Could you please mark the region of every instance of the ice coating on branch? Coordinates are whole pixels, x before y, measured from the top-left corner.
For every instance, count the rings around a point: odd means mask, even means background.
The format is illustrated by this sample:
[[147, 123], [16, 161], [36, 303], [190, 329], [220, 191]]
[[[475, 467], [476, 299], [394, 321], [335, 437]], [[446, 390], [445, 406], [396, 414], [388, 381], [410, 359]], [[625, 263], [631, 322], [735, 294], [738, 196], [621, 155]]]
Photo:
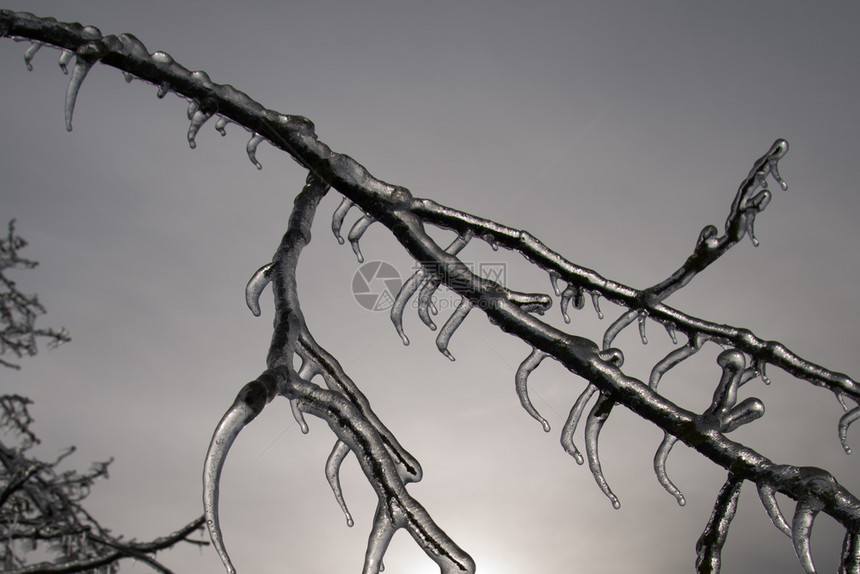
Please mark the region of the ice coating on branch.
[[226, 550], [220, 526], [218, 507], [220, 477], [227, 454], [236, 437], [246, 425], [256, 414], [248, 404], [238, 399], [225, 414], [217, 426], [210, 443], [204, 463], [203, 484], [203, 502], [207, 528], [214, 547], [226, 569], [228, 574], [236, 574], [235, 569]]
[[454, 356], [448, 351], [448, 345], [453, 334], [466, 317], [473, 305], [466, 297], [462, 297], [457, 307], [441, 329], [436, 339], [436, 345], [440, 352], [451, 361], [455, 360]]
[[614, 405], [614, 401], [606, 397], [601, 393], [586, 420], [585, 436], [586, 454], [590, 469], [598, 486], [612, 504], [613, 508], [619, 509], [621, 505], [619, 500], [609, 486], [603, 474], [599, 458], [598, 445], [600, 432]]
[[767, 484], [759, 484], [757, 487], [758, 494], [766, 512], [776, 528], [780, 530], [790, 538], [792, 537], [792, 531], [780, 509], [777, 501], [775, 497], [775, 489], [771, 486]]
[[792, 526], [792, 539], [796, 554], [800, 562], [807, 574], [815, 574], [815, 569], [811, 555], [810, 542], [810, 537], [815, 518], [823, 507], [821, 503], [816, 500], [808, 500], [798, 502], [793, 519]]
[[156, 94], [157, 98], [162, 99], [164, 98], [169, 91], [169, 89], [166, 85], [162, 85], [160, 86], [159, 86]]
[[840, 441], [845, 452], [850, 455], [852, 451], [847, 442], [847, 435], [850, 425], [860, 417], [860, 406], [858, 406], [846, 413], [840, 418], [838, 429], [838, 433]]
[[365, 214], [354, 223], [348, 234], [347, 238], [359, 263], [364, 263], [364, 258], [361, 252], [359, 243], [361, 238], [365, 232], [375, 220], [375, 219], [370, 216]]
[[75, 62], [67, 88], [65, 99], [65, 122], [67, 131], [72, 132], [72, 118], [77, 97], [81, 86], [87, 74], [96, 62], [96, 58], [85, 57], [87, 45], [81, 47], [76, 55]]
[[340, 245], [343, 245], [345, 241], [340, 232], [342, 228], [345, 217], [350, 209], [354, 204], [352, 201], [345, 197], [344, 197], [339, 205], [333, 213], [331, 226], [333, 234]]
[[62, 71], [64, 75], [68, 75], [68, 65], [71, 61], [75, 53], [70, 50], [63, 49], [60, 54], [58, 61], [58, 65]]
[[258, 269], [252, 276], [246, 286], [245, 293], [245, 297], [246, 303], [254, 316], [261, 316], [261, 311], [259, 300], [261, 295], [266, 286], [271, 282], [271, 275], [274, 263], [270, 262]]
[[188, 142], [191, 149], [196, 149], [196, 136], [203, 124], [213, 115], [213, 111], [207, 111], [200, 109], [195, 109], [190, 118], [190, 123], [187, 135]]
[[666, 469], [666, 462], [669, 454], [672, 448], [678, 439], [668, 433], [664, 433], [664, 437], [655, 455], [653, 463], [654, 468], [658, 481], [665, 490], [675, 497], [679, 505], [683, 507], [686, 503], [685, 498], [681, 492], [669, 478]]
[[326, 477], [338, 504], [344, 514], [348, 528], [354, 526], [354, 521], [349, 511], [343, 495], [339, 475], [341, 464], [350, 451], [348, 445], [341, 440], [337, 440], [326, 462], [325, 471]]
[[25, 65], [28, 71], [33, 71], [32, 59], [33, 59], [35, 55], [44, 44], [44, 43], [36, 41], [31, 41], [29, 46], [26, 50], [24, 54], [24, 59]]
[[531, 353], [527, 356], [519, 366], [515, 376], [515, 388], [521, 404], [528, 414], [536, 420], [540, 422], [545, 432], [549, 432], [551, 428], [547, 420], [538, 413], [530, 399], [528, 392], [528, 377], [540, 364], [548, 355], [539, 349], [533, 348]]
[[251, 162], [255, 165], [258, 170], [262, 170], [262, 166], [256, 158], [256, 152], [259, 145], [265, 139], [264, 136], [255, 133], [249, 140], [246, 145], [246, 151], [249, 158]]

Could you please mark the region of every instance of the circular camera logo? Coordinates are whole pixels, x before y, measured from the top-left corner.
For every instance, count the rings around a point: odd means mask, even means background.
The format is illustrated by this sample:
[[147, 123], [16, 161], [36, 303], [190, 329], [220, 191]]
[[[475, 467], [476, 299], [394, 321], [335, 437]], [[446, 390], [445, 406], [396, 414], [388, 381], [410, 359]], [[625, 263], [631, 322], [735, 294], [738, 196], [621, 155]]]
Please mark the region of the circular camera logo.
[[373, 311], [384, 311], [390, 309], [402, 285], [402, 279], [393, 265], [383, 261], [372, 261], [364, 264], [355, 272], [352, 282], [352, 292], [356, 301], [364, 308]]

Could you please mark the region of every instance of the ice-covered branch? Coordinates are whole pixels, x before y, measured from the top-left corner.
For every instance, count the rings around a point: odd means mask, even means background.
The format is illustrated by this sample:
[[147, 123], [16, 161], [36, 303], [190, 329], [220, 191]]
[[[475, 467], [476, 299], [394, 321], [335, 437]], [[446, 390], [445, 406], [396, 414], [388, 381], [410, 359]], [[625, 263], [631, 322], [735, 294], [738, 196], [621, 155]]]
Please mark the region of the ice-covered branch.
[[[229, 85], [214, 84], [204, 72], [191, 72], [162, 51], [151, 53], [133, 35], [104, 36], [96, 29], [0, 10], [0, 34], [34, 41], [24, 58], [31, 67], [37, 49], [48, 43], [63, 50], [59, 62], [63, 68], [74, 54], [75, 62], [66, 96], [66, 121], [70, 130], [78, 90], [89, 69], [99, 61], [157, 86], [160, 98], [170, 91], [189, 100], [187, 141], [194, 148], [197, 131], [214, 115], [220, 132], [228, 121], [242, 126], [252, 134], [245, 151], [257, 168], [256, 150], [263, 140], [285, 151], [311, 172], [305, 190], [299, 195], [288, 230], [272, 262], [260, 268], [248, 284], [248, 306], [259, 315], [259, 293], [272, 282], [277, 316], [265, 373], [243, 389], [215, 432], [205, 468], [207, 516], [216, 546], [229, 566], [217, 522], [217, 482], [226, 452], [236, 435], [277, 394], [289, 398], [304, 429], [302, 412], [324, 418], [338, 438], [327, 470], [336, 495], [340, 500], [334, 477], [346, 450], [353, 452], [380, 499], [364, 566], [367, 574], [378, 572], [389, 537], [399, 528], [406, 528], [444, 572], [471, 571], [471, 561], [435, 524], [405, 489], [405, 484], [421, 477], [420, 467], [375, 417], [363, 396], [331, 357], [310, 337], [299, 307], [295, 276], [300, 250], [310, 239], [310, 226], [316, 205], [329, 186], [345, 197], [332, 219], [332, 230], [340, 243], [343, 223], [352, 206], [362, 212], [346, 236], [361, 262], [360, 239], [372, 223], [384, 224], [421, 267], [398, 294], [391, 317], [403, 341], [402, 313], [409, 298], [418, 293], [422, 322], [434, 328], [428, 312], [433, 291], [443, 284], [463, 298], [440, 330], [436, 347], [450, 359], [449, 340], [471, 310], [478, 307], [494, 324], [528, 344], [532, 350], [517, 372], [516, 389], [526, 410], [548, 428], [528, 398], [527, 378], [544, 358], [551, 357], [588, 382], [562, 431], [562, 444], [579, 462], [584, 460], [573, 443], [574, 429], [592, 395], [600, 394], [586, 419], [586, 454], [592, 473], [605, 494], [618, 505], [601, 471], [597, 448], [599, 433], [613, 407], [619, 403], [664, 430], [665, 438], [654, 461], [659, 481], [682, 503], [683, 497], [666, 475], [665, 462], [672, 445], [679, 440], [731, 472], [701, 544], [703, 568], [719, 569], [719, 550], [743, 481], [755, 482], [768, 514], [777, 526], [789, 530], [802, 565], [812, 572], [807, 545], [813, 518], [823, 510], [847, 529], [842, 568], [855, 568], [860, 559], [860, 501], [823, 470], [779, 465], [725, 435], [762, 415], [763, 407], [757, 399], [738, 400], [738, 388], [757, 375], [766, 381], [765, 365], [771, 364], [846, 398], [860, 403], [860, 387], [855, 380], [802, 359], [779, 343], [758, 338], [748, 330], [696, 319], [662, 303], [748, 234], [755, 245], [754, 221], [773, 197], [765, 185], [769, 176], [785, 187], [776, 166], [787, 150], [787, 142], [779, 139], [754, 165], [734, 196], [722, 237], [714, 225], [702, 229], [692, 254], [676, 272], [650, 289], [638, 290], [610, 280], [570, 262], [529, 234], [413, 196], [407, 189], [376, 179], [351, 157], [336, 153], [317, 138], [310, 120], [269, 110]], [[532, 314], [546, 309], [551, 301], [547, 295], [519, 293], [475, 274], [457, 256], [472, 237], [518, 252], [549, 275], [567, 321], [567, 305], [582, 308], [586, 292], [596, 304], [601, 296], [626, 308], [605, 332], [602, 345], [556, 328]], [[658, 381], [670, 368], [691, 357], [709, 340], [730, 347], [717, 359], [722, 371], [710, 407], [700, 414], [682, 408], [657, 392]], [[654, 365], [648, 384], [624, 374], [622, 351], [611, 347], [616, 334], [636, 320], [644, 344], [648, 320], [664, 324], [674, 342], [680, 332], [687, 342]], [[436, 243], [424, 229], [429, 224], [455, 231], [459, 238], [446, 249]], [[789, 528], [772, 496], [779, 491], [798, 502]], [[845, 448], [848, 426], [860, 416], [857, 406], [840, 419], [839, 434]], [[292, 364], [296, 355], [304, 362], [298, 372]], [[319, 375], [325, 388], [311, 381]]]
[[[474, 562], [435, 523], [427, 512], [406, 490], [406, 484], [420, 480], [422, 471], [416, 460], [404, 450], [371, 410], [368, 401], [347, 376], [334, 358], [313, 340], [307, 328], [300, 308], [295, 274], [302, 248], [310, 241], [310, 231], [316, 207], [329, 187], [311, 174], [303, 191], [298, 195], [288, 228], [271, 264], [260, 269], [268, 281], [255, 277], [249, 284], [248, 300], [252, 307], [269, 280], [274, 291], [276, 315], [274, 332], [267, 361], [267, 371], [243, 389], [215, 432], [207, 455], [204, 476], [204, 503], [211, 537], [229, 572], [235, 572], [226, 550], [218, 521], [218, 482], [227, 451], [238, 433], [278, 394], [292, 401], [299, 412], [312, 414], [326, 421], [337, 438], [334, 452], [326, 471], [336, 498], [346, 514], [348, 524], [353, 523], [340, 493], [338, 474], [340, 462], [348, 452], [354, 452], [365, 475], [377, 494], [378, 504], [368, 544], [363, 573], [376, 574], [382, 569], [382, 560], [391, 538], [398, 529], [405, 529], [445, 574], [474, 572]], [[305, 362], [298, 373], [293, 366], [293, 359], [297, 354]], [[317, 374], [324, 380], [325, 389], [311, 380]]]

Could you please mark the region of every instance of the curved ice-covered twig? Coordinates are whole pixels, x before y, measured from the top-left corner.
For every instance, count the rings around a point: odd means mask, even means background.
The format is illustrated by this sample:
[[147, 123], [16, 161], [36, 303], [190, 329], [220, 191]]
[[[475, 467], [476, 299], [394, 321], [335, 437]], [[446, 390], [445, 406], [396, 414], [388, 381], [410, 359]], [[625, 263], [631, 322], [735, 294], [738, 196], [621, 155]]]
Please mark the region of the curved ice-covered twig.
[[586, 420], [585, 436], [586, 454], [590, 469], [600, 489], [610, 501], [614, 509], [619, 509], [621, 505], [619, 500], [609, 486], [603, 474], [599, 458], [598, 450], [599, 434], [615, 403], [615, 402], [601, 393]]
[[436, 340], [436, 344], [439, 351], [450, 360], [454, 362], [455, 358], [448, 350], [448, 345], [453, 334], [464, 320], [473, 306], [472, 302], [463, 296], [454, 311], [440, 330]]
[[572, 407], [564, 426], [561, 435], [561, 444], [565, 451], [569, 453], [576, 461], [580, 465], [584, 463], [584, 459], [573, 441], [573, 437], [585, 407], [590, 399], [597, 390], [595, 385], [589, 384], [579, 396]]
[[858, 406], [843, 415], [840, 419], [838, 427], [838, 433], [840, 441], [845, 452], [850, 455], [852, 453], [852, 449], [848, 446], [847, 437], [847, 433], [850, 425], [860, 417], [860, 406]]
[[351, 207], [354, 205], [352, 201], [347, 198], [343, 198], [337, 209], [333, 212], [331, 227], [333, 233], [339, 244], [343, 245], [345, 241], [340, 233], [346, 216]]
[[758, 484], [757, 488], [760, 499], [768, 515], [776, 528], [780, 530], [790, 538], [792, 537], [792, 531], [780, 509], [777, 501], [775, 497], [775, 488], [769, 484]]
[[545, 432], [549, 432], [551, 429], [550, 425], [546, 419], [540, 415], [533, 405], [528, 394], [528, 377], [540, 364], [548, 355], [537, 349], [533, 349], [531, 353], [527, 356], [519, 366], [515, 376], [515, 386], [517, 394], [524, 409], [536, 420], [540, 422]]
[[364, 263], [364, 258], [360, 250], [359, 241], [365, 232], [375, 220], [371, 217], [365, 214], [354, 223], [348, 234], [347, 238], [351, 245], [352, 249], [356, 256], [359, 263]]
[[649, 385], [651, 389], [656, 391], [659, 383], [665, 373], [678, 364], [697, 353], [701, 349], [702, 341], [699, 337], [693, 337], [687, 344], [675, 349], [668, 354], [653, 367], [649, 377]]
[[341, 440], [337, 440], [327, 460], [325, 470], [326, 476], [337, 502], [345, 516], [346, 522], [348, 527], [354, 526], [354, 521], [348, 508], [342, 493], [340, 478], [340, 469], [343, 461], [350, 451], [349, 446]]
[[257, 416], [268, 402], [278, 393], [280, 386], [276, 378], [269, 374], [265, 373], [256, 380], [245, 385], [237, 396], [233, 404], [221, 419], [214, 432], [205, 458], [203, 476], [203, 501], [206, 524], [215, 549], [229, 574], [235, 574], [235, 569], [226, 550], [220, 525], [218, 508], [219, 504], [219, 486], [222, 469], [230, 448], [241, 430]]
[[795, 551], [805, 571], [809, 574], [815, 574], [815, 569], [811, 555], [810, 542], [811, 531], [817, 514], [822, 510], [823, 506], [819, 501], [813, 499], [798, 502], [793, 519], [792, 526], [792, 539]]
[[666, 462], [673, 446], [677, 442], [678, 438], [664, 432], [664, 437], [654, 457], [653, 464], [658, 481], [664, 489], [677, 499], [679, 506], [685, 506], [686, 500], [682, 493], [674, 484], [668, 476], [666, 469]]

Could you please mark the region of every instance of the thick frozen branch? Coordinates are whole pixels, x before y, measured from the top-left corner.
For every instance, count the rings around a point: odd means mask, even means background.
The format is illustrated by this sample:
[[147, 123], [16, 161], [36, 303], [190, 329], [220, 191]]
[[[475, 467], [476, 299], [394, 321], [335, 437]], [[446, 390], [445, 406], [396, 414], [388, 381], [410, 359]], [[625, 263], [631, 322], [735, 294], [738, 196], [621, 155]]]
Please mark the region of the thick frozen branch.
[[[218, 482], [227, 450], [237, 434], [277, 395], [285, 396], [302, 412], [312, 414], [326, 421], [341, 444], [354, 453], [365, 475], [377, 494], [378, 506], [368, 544], [363, 573], [376, 574], [382, 569], [382, 559], [391, 538], [398, 529], [404, 528], [445, 574], [474, 573], [474, 562], [435, 523], [427, 512], [406, 490], [406, 484], [421, 479], [421, 469], [416, 460], [404, 450], [371, 410], [367, 401], [333, 358], [312, 339], [300, 309], [295, 275], [301, 250], [310, 240], [310, 231], [316, 208], [328, 187], [311, 174], [304, 189], [297, 197], [288, 228], [271, 263], [263, 267], [266, 280], [252, 279], [248, 303], [255, 303], [267, 282], [271, 281], [275, 297], [276, 314], [274, 332], [267, 361], [268, 369], [260, 378], [246, 385], [216, 431], [207, 458], [204, 482], [204, 503], [213, 540], [229, 572], [235, 572], [224, 545], [217, 516]], [[293, 358], [297, 353], [310, 367], [297, 372], [293, 366]], [[327, 388], [323, 388], [309, 380], [317, 374], [323, 378]], [[344, 508], [339, 489], [332, 483], [336, 495]]]
[[[531, 235], [412, 196], [407, 189], [378, 180], [352, 158], [334, 152], [317, 137], [309, 120], [268, 110], [231, 86], [214, 84], [204, 72], [190, 72], [161, 51], [150, 54], [139, 40], [128, 34], [103, 37], [97, 29], [0, 11], [0, 33], [51, 44], [76, 56], [66, 100], [66, 117], [69, 130], [77, 92], [90, 67], [98, 60], [158, 86], [160, 96], [172, 91], [190, 101], [188, 139], [193, 148], [195, 132], [214, 114], [220, 117], [216, 128], [223, 129], [225, 118], [246, 128], [253, 133], [246, 150], [256, 166], [255, 148], [264, 140], [285, 151], [310, 171], [318, 185], [332, 186], [350, 202], [335, 215], [341, 221], [349, 207], [356, 204], [364, 213], [348, 237], [360, 259], [359, 240], [366, 227], [377, 220], [391, 230], [403, 247], [433, 275], [432, 281], [444, 284], [464, 298], [436, 343], [445, 353], [450, 336], [472, 307], [478, 307], [499, 327], [523, 340], [537, 353], [554, 358], [590, 383], [583, 397], [599, 390], [600, 398], [587, 423], [597, 432], [613, 404], [620, 403], [730, 471], [738, 484], [749, 479], [763, 491], [779, 491], [798, 501], [792, 530], [799, 556], [803, 554], [813, 514], [823, 510], [847, 528], [845, 564], [857, 562], [860, 502], [823, 470], [778, 465], [751, 449], [727, 439], [725, 433], [761, 415], [754, 399], [735, 404], [735, 388], [748, 379], [739, 356], [728, 356], [712, 408], [701, 414], [687, 411], [655, 392], [660, 375], [711, 339], [750, 356], [757, 371], [769, 363], [858, 403], [860, 390], [857, 381], [804, 360], [777, 342], [761, 340], [748, 330], [702, 321], [662, 304], [662, 300], [689, 281], [745, 235], [754, 237], [754, 218], [772, 198], [763, 185], [768, 174], [779, 180], [776, 164], [788, 147], [781, 139], [757, 161], [736, 194], [721, 238], [713, 225], [705, 228], [687, 262], [664, 282], [642, 291], [611, 281], [590, 270], [572, 264]], [[309, 361], [309, 373], [322, 370], [308, 338], [295, 293], [295, 268], [301, 248], [309, 239], [310, 214], [297, 206], [287, 234], [271, 267], [263, 267], [255, 278], [253, 291], [270, 280], [275, 283], [276, 323], [266, 374], [247, 386], [222, 423], [225, 449], [238, 431], [276, 394], [286, 395], [303, 411], [325, 418], [339, 439], [356, 454], [381, 500], [364, 570], [374, 573], [381, 541], [398, 527], [406, 527], [421, 544], [429, 535], [435, 545], [446, 539], [400, 511], [413, 503], [401, 491], [404, 479], [394, 472], [396, 447], [381, 440], [381, 432], [338, 386], [341, 377], [326, 378], [327, 390], [304, 379], [291, 365], [294, 353]], [[437, 245], [423, 229], [430, 223], [519, 252], [558, 280], [568, 282], [561, 299], [580, 307], [585, 293], [608, 298], [630, 310], [606, 332], [603, 348], [593, 341], [561, 331], [531, 314], [544, 300], [516, 293], [472, 273], [454, 253]], [[638, 318], [643, 339], [646, 316], [688, 336], [689, 349], [660, 361], [649, 385], [623, 374], [621, 352], [609, 347], [616, 332]], [[857, 408], [842, 418], [840, 436], [857, 417]], [[458, 568], [466, 563], [452, 557], [441, 568]], [[222, 460], [209, 466], [216, 480]], [[599, 466], [591, 468], [600, 483]], [[589, 459], [596, 458], [596, 447], [592, 446]], [[339, 240], [339, 224], [332, 223]]]

